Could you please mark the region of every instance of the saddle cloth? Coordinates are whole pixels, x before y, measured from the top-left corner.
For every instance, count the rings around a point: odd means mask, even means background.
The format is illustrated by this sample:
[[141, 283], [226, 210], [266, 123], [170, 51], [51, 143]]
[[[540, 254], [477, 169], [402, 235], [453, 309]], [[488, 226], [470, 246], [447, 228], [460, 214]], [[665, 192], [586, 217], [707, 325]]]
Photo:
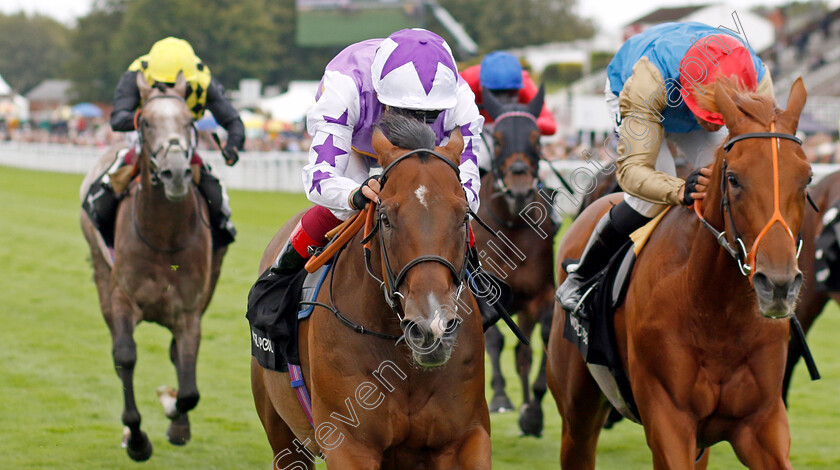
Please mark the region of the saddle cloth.
[[315, 301], [329, 270], [330, 264], [323, 266], [311, 274], [302, 269], [298, 272], [286, 275], [280, 275], [273, 273], [268, 269], [262, 273], [249, 292], [247, 318], [250, 324], [251, 336], [251, 352], [263, 368], [284, 372], [289, 371], [289, 365], [300, 365], [298, 349], [298, 328], [299, 322], [311, 315], [314, 306], [310, 305], [301, 306], [300, 301]]
[[[623, 303], [635, 261], [653, 231], [668, 211], [667, 208], [647, 224], [632, 234], [629, 241], [613, 256], [606, 267], [583, 285], [582, 289], [584, 293], [581, 309], [582, 313], [573, 315], [567, 311], [563, 335], [579, 349], [591, 374], [614, 408], [627, 418], [635, 422], [640, 423], [629, 380], [623, 368], [615, 336], [614, 323], [614, 311]], [[565, 260], [564, 266], [568, 265], [573, 260]]]

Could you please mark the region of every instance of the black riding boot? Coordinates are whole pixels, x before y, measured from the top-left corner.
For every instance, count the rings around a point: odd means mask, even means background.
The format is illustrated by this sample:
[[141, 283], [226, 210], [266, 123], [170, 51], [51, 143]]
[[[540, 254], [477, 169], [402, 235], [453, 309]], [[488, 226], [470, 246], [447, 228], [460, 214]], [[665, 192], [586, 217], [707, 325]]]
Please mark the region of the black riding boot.
[[205, 164], [200, 167], [200, 178], [198, 186], [199, 191], [206, 200], [208, 204], [209, 216], [213, 242], [213, 248], [217, 249], [228, 245], [234, 241], [236, 234], [235, 227], [230, 219], [231, 213], [227, 195], [219, 179], [214, 176], [207, 168]]
[[626, 202], [622, 201], [601, 218], [596, 225], [577, 266], [567, 268], [569, 273], [565, 281], [558, 287], [555, 296], [565, 310], [574, 311], [577, 307], [582, 297], [581, 285], [604, 268], [615, 253], [627, 240], [631, 233], [645, 224], [651, 219], [640, 214], [630, 207]]
[[108, 247], [113, 248], [114, 244], [114, 234], [116, 214], [118, 199], [112, 188], [108, 185], [103, 183], [102, 177], [92, 183], [86, 197], [82, 204], [83, 210], [87, 213], [95, 228], [99, 231]]
[[125, 165], [125, 155], [129, 151], [125, 149], [119, 151], [110, 167], [104, 172], [92, 183], [82, 204], [83, 210], [87, 213], [95, 228], [99, 231], [108, 247], [113, 248], [116, 214], [119, 198], [111, 185], [110, 176]]
[[291, 240], [288, 240], [278, 256], [270, 267], [271, 271], [277, 274], [291, 274], [296, 273], [303, 268], [307, 260], [307, 258], [302, 257], [293, 246]]

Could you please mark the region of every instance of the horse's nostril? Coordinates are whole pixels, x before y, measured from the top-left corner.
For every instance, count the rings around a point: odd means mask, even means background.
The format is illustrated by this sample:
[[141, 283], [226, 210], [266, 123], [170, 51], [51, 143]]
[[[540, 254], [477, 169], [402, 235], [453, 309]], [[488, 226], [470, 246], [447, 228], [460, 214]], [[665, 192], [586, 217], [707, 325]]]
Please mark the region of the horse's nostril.
[[460, 321], [456, 318], [454, 318], [447, 321], [446, 326], [444, 333], [445, 334], [453, 334], [460, 324]]

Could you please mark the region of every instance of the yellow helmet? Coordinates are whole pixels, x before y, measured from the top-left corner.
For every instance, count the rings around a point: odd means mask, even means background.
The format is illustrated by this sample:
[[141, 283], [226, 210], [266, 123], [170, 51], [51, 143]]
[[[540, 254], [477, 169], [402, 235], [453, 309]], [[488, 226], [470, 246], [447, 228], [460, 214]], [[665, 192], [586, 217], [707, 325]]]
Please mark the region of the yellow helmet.
[[198, 76], [197, 59], [193, 49], [187, 41], [173, 37], [168, 37], [156, 42], [152, 47], [147, 57], [148, 65], [144, 70], [144, 74], [149, 83], [159, 82], [168, 83], [174, 83], [179, 72], [183, 72], [185, 77], [188, 82], [194, 81]]

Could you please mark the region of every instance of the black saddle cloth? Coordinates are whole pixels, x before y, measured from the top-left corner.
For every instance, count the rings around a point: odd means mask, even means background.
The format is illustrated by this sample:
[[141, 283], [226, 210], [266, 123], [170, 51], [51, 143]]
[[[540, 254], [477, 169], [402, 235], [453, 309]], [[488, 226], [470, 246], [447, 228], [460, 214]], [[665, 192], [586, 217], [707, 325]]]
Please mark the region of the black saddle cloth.
[[296, 273], [281, 275], [276, 274], [267, 269], [260, 276], [249, 292], [247, 317], [251, 330], [251, 346], [252, 354], [265, 369], [287, 372], [289, 363], [299, 365], [300, 361], [298, 351], [298, 311], [302, 288], [307, 272], [302, 269]]
[[[638, 414], [628, 378], [623, 368], [615, 335], [614, 320], [615, 311], [623, 303], [629, 284], [630, 275], [636, 259], [632, 241], [628, 241], [611, 259], [605, 268], [583, 284], [582, 292], [586, 294], [580, 308], [581, 314], [566, 311], [566, 319], [563, 336], [577, 347], [586, 363], [606, 366], [615, 379], [622, 396], [633, 413]], [[565, 260], [564, 266], [578, 260]]]

